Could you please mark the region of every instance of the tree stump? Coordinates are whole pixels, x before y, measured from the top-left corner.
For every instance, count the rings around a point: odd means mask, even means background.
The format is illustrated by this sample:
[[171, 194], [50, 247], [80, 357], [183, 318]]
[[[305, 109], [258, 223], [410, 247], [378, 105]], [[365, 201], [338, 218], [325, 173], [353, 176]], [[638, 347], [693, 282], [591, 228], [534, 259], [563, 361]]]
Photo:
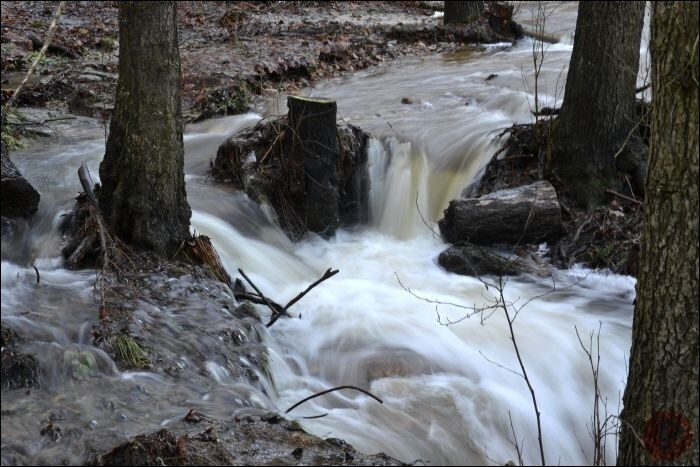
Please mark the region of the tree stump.
[[466, 24], [483, 15], [484, 11], [484, 1], [446, 1], [444, 4], [444, 24]]
[[337, 107], [335, 101], [323, 98], [311, 98], [299, 96], [288, 96], [288, 121], [291, 133], [287, 139], [287, 154], [291, 161], [303, 170], [305, 192], [302, 208], [299, 213], [307, 229], [327, 238], [335, 234], [339, 223], [338, 163], [340, 158], [336, 120]]
[[561, 231], [561, 213], [555, 189], [549, 182], [541, 181], [530, 185], [493, 192], [480, 198], [460, 199], [451, 201], [444, 213], [444, 218], [439, 221], [440, 232], [445, 239], [452, 243], [461, 243], [468, 242], [479, 245], [536, 243], [555, 238]]

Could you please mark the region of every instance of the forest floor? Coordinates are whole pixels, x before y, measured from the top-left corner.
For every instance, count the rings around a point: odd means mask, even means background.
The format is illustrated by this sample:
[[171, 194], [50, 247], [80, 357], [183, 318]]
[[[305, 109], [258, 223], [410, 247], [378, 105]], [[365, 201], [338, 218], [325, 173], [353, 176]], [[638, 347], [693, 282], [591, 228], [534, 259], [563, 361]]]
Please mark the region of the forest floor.
[[[183, 116], [187, 122], [223, 115], [246, 112], [257, 97], [294, 92], [317, 80], [383, 63], [402, 56], [432, 54], [453, 50], [464, 44], [512, 39], [512, 22], [503, 19], [504, 11], [496, 11], [481, 22], [461, 27], [443, 27], [440, 15], [435, 12], [443, 7], [441, 2], [255, 2], [179, 2], [178, 17], [181, 63]], [[116, 2], [68, 2], [65, 6], [50, 49], [17, 102], [18, 106], [36, 106], [63, 107], [75, 114], [107, 119], [113, 108], [118, 69], [118, 18]], [[22, 79], [42, 44], [57, 2], [7, 2], [2, 9], [2, 94], [4, 103]]]

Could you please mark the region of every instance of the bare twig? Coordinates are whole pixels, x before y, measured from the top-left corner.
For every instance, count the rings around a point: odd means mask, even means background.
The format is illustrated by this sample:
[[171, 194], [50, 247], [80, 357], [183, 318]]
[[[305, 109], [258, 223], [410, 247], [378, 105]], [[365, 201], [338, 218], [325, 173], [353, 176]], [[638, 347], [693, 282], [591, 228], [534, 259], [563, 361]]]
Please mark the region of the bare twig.
[[307, 401], [312, 399], [326, 394], [332, 392], [343, 389], [353, 389], [361, 392], [371, 397], [377, 401], [381, 404], [383, 404], [383, 402], [380, 398], [361, 388], [355, 386], [349, 385], [344, 385], [325, 390], [320, 392], [312, 395], [298, 402], [286, 410], [285, 414], [290, 412], [295, 408]]
[[518, 444], [517, 436], [515, 432], [510, 411], [508, 413], [510, 423], [511, 431], [513, 435], [513, 444], [516, 450], [518, 458], [518, 465], [523, 467], [524, 463], [522, 453], [522, 445]]
[[642, 202], [638, 200], [619, 193], [610, 189], [606, 189], [606, 192], [626, 200], [630, 201], [639, 205], [643, 205], [643, 203]]

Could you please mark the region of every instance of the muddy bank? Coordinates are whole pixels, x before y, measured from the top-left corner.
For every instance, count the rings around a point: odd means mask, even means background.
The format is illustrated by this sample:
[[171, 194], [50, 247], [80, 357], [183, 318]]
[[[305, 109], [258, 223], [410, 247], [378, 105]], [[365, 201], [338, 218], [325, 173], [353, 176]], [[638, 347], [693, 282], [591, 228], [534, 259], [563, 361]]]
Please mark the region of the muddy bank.
[[[182, 97], [184, 118], [189, 122], [211, 117], [245, 112], [258, 98], [284, 92], [291, 93], [318, 80], [384, 63], [403, 56], [430, 54], [450, 51], [466, 44], [514, 40], [522, 36], [522, 29], [511, 19], [512, 7], [492, 7], [483, 18], [471, 25], [442, 27], [442, 17], [434, 14], [439, 3], [411, 2], [237, 2], [187, 2], [179, 6], [179, 35], [182, 66]], [[66, 5], [53, 42], [67, 53], [56, 51], [47, 55], [18, 100], [18, 106], [64, 106], [72, 113], [106, 119], [111, 114], [118, 70], [118, 32], [117, 9], [115, 2], [71, 2]], [[9, 97], [31, 63], [37, 42], [43, 39], [55, 5], [51, 2], [10, 2], [2, 8], [2, 35], [3, 101]]]
[[117, 466], [140, 465], [353, 465], [406, 465], [384, 454], [364, 455], [342, 440], [330, 438], [324, 440], [308, 434], [295, 422], [290, 422], [273, 413], [261, 415], [236, 417], [231, 421], [216, 420], [204, 413], [190, 412], [168, 430], [162, 430], [146, 435], [140, 435], [90, 460], [86, 465]]

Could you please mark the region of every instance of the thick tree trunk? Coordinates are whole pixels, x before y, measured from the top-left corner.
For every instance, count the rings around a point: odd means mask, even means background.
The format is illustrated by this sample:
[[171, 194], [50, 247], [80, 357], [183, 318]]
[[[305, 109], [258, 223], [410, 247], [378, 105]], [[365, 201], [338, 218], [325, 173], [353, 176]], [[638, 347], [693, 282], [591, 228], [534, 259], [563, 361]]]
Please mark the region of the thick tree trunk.
[[494, 192], [480, 198], [460, 199], [451, 201], [444, 213], [444, 218], [438, 222], [440, 231], [444, 239], [452, 243], [460, 243], [467, 242], [479, 245], [490, 245], [499, 243], [514, 244], [534, 243], [554, 238], [561, 232], [561, 214], [556, 192], [550, 182], [538, 182], [530, 185]]
[[100, 166], [101, 189], [99, 193], [100, 206], [107, 220], [123, 240], [137, 248], [151, 250], [161, 255], [168, 255], [176, 251], [181, 242], [189, 236], [189, 222], [191, 211], [186, 199], [184, 172], [183, 126], [180, 120], [180, 61], [178, 49], [176, 2], [119, 2], [120, 39], [119, 72], [115, 110], [111, 122], [105, 156]]
[[699, 465], [699, 402], [698, 394], [699, 360], [698, 348], [699, 264], [698, 171], [699, 157], [698, 134], [698, 2], [654, 2], [652, 6], [652, 23], [651, 42], [653, 95], [650, 160], [646, 191], [644, 228], [642, 240], [629, 375], [624, 397], [623, 421], [618, 461], [619, 465]]
[[[615, 185], [616, 176], [614, 156], [627, 141], [627, 148], [634, 153], [641, 151], [634, 130], [637, 120], [635, 109], [635, 88], [639, 62], [639, 52], [644, 13], [645, 2], [637, 1], [616, 2], [598, 1], [579, 2], [574, 45], [568, 72], [564, 98], [556, 132], [556, 144], [558, 152], [556, 167], [577, 201], [589, 205], [601, 204], [605, 196], [605, 189]], [[635, 159], [630, 155], [624, 155], [624, 159]]]
[[483, 15], [484, 9], [484, 1], [444, 1], [444, 24], [453, 24], [468, 23], [477, 18]]
[[338, 227], [339, 221], [338, 164], [340, 156], [336, 120], [337, 107], [335, 101], [321, 98], [311, 98], [296, 96], [288, 96], [288, 119], [292, 136], [287, 139], [288, 143], [287, 152], [293, 162], [303, 169], [305, 190], [303, 212], [299, 213], [307, 229], [326, 237], [334, 235]]

